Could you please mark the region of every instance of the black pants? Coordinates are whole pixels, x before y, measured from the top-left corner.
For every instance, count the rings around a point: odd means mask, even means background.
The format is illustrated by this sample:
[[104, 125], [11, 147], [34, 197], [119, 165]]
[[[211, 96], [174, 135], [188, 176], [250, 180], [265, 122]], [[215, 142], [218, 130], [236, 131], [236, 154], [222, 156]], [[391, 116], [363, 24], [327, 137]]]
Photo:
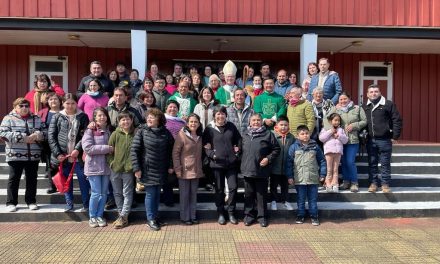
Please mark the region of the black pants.
[[224, 209], [225, 203], [225, 191], [224, 193], [225, 185], [225, 179], [227, 179], [229, 193], [228, 197], [227, 206], [226, 210], [230, 213], [234, 213], [236, 206], [237, 182], [237, 171], [234, 167], [234, 169], [212, 169], [215, 179], [215, 202], [217, 209], [217, 213], [224, 213], [225, 207]]
[[9, 175], [7, 191], [7, 198], [6, 205], [18, 205], [18, 195], [19, 185], [21, 177], [23, 170], [25, 171], [26, 182], [25, 201], [27, 205], [31, 204], [36, 203], [37, 180], [38, 174], [39, 161], [8, 161], [9, 167]]
[[245, 217], [249, 220], [258, 220], [266, 218], [267, 205], [266, 200], [266, 196], [267, 192], [268, 182], [267, 178], [260, 178], [244, 177], [245, 185], [245, 196], [244, 211]]
[[172, 174], [168, 174], [166, 179], [163, 185], [162, 186], [162, 192], [163, 190], [162, 197], [162, 201], [164, 204], [169, 206], [174, 204], [174, 198], [173, 187], [177, 185], [177, 179], [175, 174], [174, 173]]
[[203, 171], [204, 177], [199, 179], [199, 187], [205, 187], [209, 184], [214, 184], [214, 182], [212, 170], [210, 167], [203, 167]]
[[[270, 178], [270, 197], [271, 201], [284, 202], [286, 202], [288, 198], [288, 180], [286, 175], [272, 174]], [[280, 196], [277, 192], [277, 188], [279, 184], [281, 189], [281, 193]]]

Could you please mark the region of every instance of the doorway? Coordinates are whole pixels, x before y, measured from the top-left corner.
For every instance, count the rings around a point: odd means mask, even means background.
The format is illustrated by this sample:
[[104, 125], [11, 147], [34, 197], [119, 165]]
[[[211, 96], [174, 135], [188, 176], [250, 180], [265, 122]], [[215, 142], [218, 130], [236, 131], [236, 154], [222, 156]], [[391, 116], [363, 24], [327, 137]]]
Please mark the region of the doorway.
[[63, 88], [64, 92], [68, 92], [68, 60], [67, 56], [30, 56], [30, 73], [29, 80], [30, 84], [29, 86], [31, 91], [33, 89], [34, 85], [35, 76], [42, 73], [47, 74], [51, 80], [59, 85]]
[[359, 65], [360, 69], [359, 74], [360, 74], [359, 81], [359, 96], [358, 100], [359, 104], [363, 104], [367, 102], [367, 90], [369, 85], [374, 84], [379, 85], [381, 93], [387, 100], [392, 100], [393, 96], [392, 91], [393, 83], [392, 70], [393, 62], [360, 62]]

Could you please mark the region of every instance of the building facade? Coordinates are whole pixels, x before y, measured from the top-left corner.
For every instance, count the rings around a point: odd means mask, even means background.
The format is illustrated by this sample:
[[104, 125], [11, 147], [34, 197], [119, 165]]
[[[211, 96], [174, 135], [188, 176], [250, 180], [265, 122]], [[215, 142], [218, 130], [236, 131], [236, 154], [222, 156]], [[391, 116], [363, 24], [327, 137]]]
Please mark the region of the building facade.
[[14, 99], [25, 94], [31, 88], [32, 76], [41, 71], [47, 72], [63, 86], [66, 91], [75, 92], [80, 79], [89, 73], [89, 63], [93, 60], [100, 60], [105, 70], [110, 70], [117, 61], [123, 61], [130, 67], [139, 69], [143, 75], [151, 61], [157, 62], [160, 71], [171, 73], [173, 62], [220, 65], [230, 58], [239, 64], [269, 62], [274, 74], [277, 69], [283, 68], [304, 77], [306, 64], [321, 57], [329, 57], [332, 69], [339, 73], [344, 90], [348, 91], [357, 102], [365, 101], [365, 87], [372, 83], [379, 83], [385, 95], [397, 103], [404, 121], [402, 138], [406, 140], [440, 142], [440, 116], [437, 109], [440, 83], [438, 76], [440, 72], [440, 0], [267, 0], [56, 0], [0, 0], [0, 90], [3, 99], [0, 108], [1, 116], [9, 112]]

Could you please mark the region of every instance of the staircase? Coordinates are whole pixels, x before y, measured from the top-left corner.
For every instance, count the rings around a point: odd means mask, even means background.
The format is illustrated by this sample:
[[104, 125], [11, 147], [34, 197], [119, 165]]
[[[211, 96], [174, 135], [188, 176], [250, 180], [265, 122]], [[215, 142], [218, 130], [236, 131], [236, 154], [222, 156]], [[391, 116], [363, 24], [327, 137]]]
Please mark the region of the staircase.
[[[385, 194], [381, 192], [373, 193], [367, 193], [368, 181], [367, 155], [358, 157], [358, 167], [360, 190], [357, 194], [347, 191], [342, 191], [336, 194], [320, 191], [318, 207], [321, 218], [328, 219], [379, 217], [417, 217], [440, 216], [440, 146], [434, 145], [426, 145], [420, 146], [412, 145], [406, 146], [398, 145], [393, 147], [392, 170], [392, 193]], [[8, 169], [2, 145], [0, 156], [0, 221], [6, 222], [27, 221], [82, 221], [88, 219], [88, 214], [80, 211], [81, 201], [77, 182], [74, 178], [75, 212], [64, 213], [64, 196], [59, 194], [46, 194], [47, 181], [44, 177], [44, 163], [40, 164], [38, 180], [37, 201], [41, 210], [33, 211], [29, 210], [24, 202], [24, 190], [25, 182], [23, 178], [20, 183], [18, 211], [13, 213], [7, 212], [5, 206], [8, 175]], [[214, 222], [217, 215], [214, 203], [214, 192], [208, 192], [200, 187], [198, 195], [198, 214], [201, 219], [210, 219]], [[131, 213], [130, 218], [142, 220], [146, 218], [143, 204], [144, 194], [139, 192], [135, 197], [138, 205]], [[177, 202], [174, 207], [166, 207], [161, 204], [160, 213], [163, 218], [174, 219], [179, 219], [179, 207]], [[275, 218], [293, 218], [296, 211], [286, 211], [280, 203], [277, 211], [269, 211], [271, 216]], [[244, 190], [241, 186], [238, 191], [239, 195], [237, 209], [240, 215], [242, 215]], [[118, 213], [114, 210], [105, 212], [107, 219], [115, 219]], [[291, 201], [295, 206], [296, 194], [293, 187], [289, 191]], [[175, 201], [178, 201], [178, 190], [175, 188]]]

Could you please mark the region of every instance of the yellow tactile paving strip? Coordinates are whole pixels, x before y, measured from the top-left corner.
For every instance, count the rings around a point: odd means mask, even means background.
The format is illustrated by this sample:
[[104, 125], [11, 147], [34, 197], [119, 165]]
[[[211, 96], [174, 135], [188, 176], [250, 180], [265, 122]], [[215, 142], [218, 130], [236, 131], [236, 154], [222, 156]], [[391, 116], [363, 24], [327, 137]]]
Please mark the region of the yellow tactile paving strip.
[[159, 232], [149, 231], [144, 223], [140, 222], [133, 223], [128, 227], [121, 230], [115, 230], [110, 227], [91, 229], [86, 222], [2, 223], [0, 225], [0, 263], [190, 263], [247, 263], [251, 264], [272, 263], [440, 263], [440, 218], [397, 218], [395, 219], [378, 219], [333, 221], [323, 222], [321, 226], [315, 228], [308, 223], [301, 225], [292, 224], [292, 220], [279, 219], [272, 222], [268, 228], [261, 228], [257, 225], [246, 227], [241, 223], [237, 226], [228, 225], [220, 226], [213, 221], [191, 226], [184, 226], [177, 222], [171, 222]]

